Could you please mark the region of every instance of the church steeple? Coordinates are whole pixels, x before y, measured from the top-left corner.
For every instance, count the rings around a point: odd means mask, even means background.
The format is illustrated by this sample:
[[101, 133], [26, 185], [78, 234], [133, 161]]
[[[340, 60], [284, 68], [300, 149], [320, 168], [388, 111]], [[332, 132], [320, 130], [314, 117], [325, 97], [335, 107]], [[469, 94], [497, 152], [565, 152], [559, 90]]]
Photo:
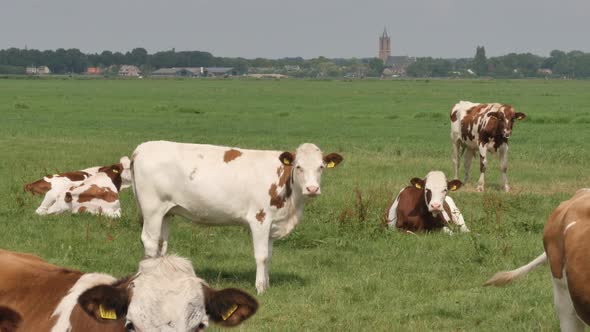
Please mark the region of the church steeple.
[[379, 39], [379, 56], [378, 56], [383, 62], [386, 66], [389, 57], [391, 53], [390, 48], [390, 38], [387, 33], [385, 26], [384, 29], [383, 34]]

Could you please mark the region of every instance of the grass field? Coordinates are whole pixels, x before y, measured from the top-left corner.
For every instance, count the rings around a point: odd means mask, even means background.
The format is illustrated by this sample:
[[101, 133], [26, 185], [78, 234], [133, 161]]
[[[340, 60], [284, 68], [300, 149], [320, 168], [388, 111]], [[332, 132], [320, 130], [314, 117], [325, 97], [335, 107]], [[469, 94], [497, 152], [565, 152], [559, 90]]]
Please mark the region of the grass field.
[[[559, 326], [553, 310], [550, 274], [545, 266], [513, 285], [499, 290], [480, 286], [496, 271], [521, 266], [542, 252], [542, 228], [550, 211], [579, 188], [589, 186], [588, 155], [590, 148], [590, 81], [497, 80], [347, 81], [147, 80], [0, 80], [0, 248], [35, 253], [50, 262], [87, 271], [100, 271], [120, 276], [134, 272], [143, 254], [137, 212], [131, 191], [122, 192], [123, 217], [116, 221], [88, 215], [37, 216], [33, 213], [42, 199], [24, 194], [22, 185], [50, 173], [113, 163], [143, 141], [162, 139], [265, 149], [292, 150], [302, 142], [314, 142], [326, 152], [338, 151], [346, 158], [343, 164], [323, 176], [322, 196], [306, 206], [303, 221], [288, 238], [276, 242], [270, 269], [270, 289], [259, 297], [260, 312], [238, 329], [246, 331], [534, 331], [555, 331]], [[453, 195], [472, 233], [450, 237], [443, 234], [409, 236], [386, 230], [381, 226], [386, 206], [410, 179], [438, 168], [450, 176], [452, 169], [448, 111], [459, 100], [511, 103], [529, 118], [516, 124], [511, 143], [508, 174], [513, 191], [503, 194], [497, 157], [490, 161], [485, 193], [474, 192], [478, 170], [474, 162], [471, 182]], [[248, 229], [199, 227], [177, 217], [172, 224], [169, 251], [191, 258], [198, 274], [215, 287], [241, 287], [254, 294], [255, 266]]]

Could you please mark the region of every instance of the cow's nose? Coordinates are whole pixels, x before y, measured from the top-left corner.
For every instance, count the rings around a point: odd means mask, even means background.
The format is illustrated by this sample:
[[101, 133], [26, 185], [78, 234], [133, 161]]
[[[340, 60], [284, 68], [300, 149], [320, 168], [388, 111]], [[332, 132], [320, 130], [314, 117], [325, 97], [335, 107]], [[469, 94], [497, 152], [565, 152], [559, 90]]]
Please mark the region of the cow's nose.
[[430, 204], [433, 210], [440, 210], [441, 206], [441, 204], [439, 203], [434, 203], [434, 202]]
[[307, 186], [306, 189], [310, 194], [317, 194], [319, 191], [319, 187], [317, 186]]

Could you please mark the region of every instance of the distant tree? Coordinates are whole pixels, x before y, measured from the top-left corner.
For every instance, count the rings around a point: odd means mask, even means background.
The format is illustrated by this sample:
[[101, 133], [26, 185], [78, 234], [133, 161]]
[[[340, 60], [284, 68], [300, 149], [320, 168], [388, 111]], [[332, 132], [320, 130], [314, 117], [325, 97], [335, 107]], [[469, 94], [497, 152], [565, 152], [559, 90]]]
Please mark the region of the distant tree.
[[381, 58], [371, 58], [368, 63], [369, 72], [368, 73], [369, 76], [381, 76], [382, 73], [384, 68], [384, 64]]
[[482, 76], [482, 75], [486, 75], [488, 72], [488, 64], [485, 52], [485, 50], [484, 46], [477, 46], [476, 51], [476, 53], [473, 62], [473, 69], [477, 75]]

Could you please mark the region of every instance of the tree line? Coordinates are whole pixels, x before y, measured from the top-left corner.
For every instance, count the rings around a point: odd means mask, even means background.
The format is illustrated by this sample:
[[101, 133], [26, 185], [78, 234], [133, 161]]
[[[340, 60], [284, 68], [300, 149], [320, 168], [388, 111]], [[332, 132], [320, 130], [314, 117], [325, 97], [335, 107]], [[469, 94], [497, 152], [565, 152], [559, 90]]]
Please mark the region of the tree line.
[[[384, 64], [377, 58], [330, 59], [323, 57], [304, 59], [300, 57], [273, 59], [258, 58], [254, 59], [217, 57], [208, 52], [196, 51], [175, 51], [174, 49], [150, 54], [143, 48], [136, 48], [125, 53], [106, 51], [86, 54], [77, 49], [69, 49], [45, 50], [9, 48], [0, 51], [0, 74], [24, 74], [27, 66], [46, 66], [55, 74], [78, 74], [86, 72], [88, 67], [113, 68], [122, 65], [137, 65], [145, 74], [160, 68], [173, 67], [232, 67], [235, 74], [242, 74], [250, 71], [286, 74], [297, 77], [378, 77], [383, 75]], [[486, 58], [484, 46], [478, 46], [474, 58], [446, 59], [427, 57], [419, 58], [405, 69], [408, 76], [419, 77], [483, 76], [517, 78], [526, 77], [544, 77], [548, 76], [574, 78], [590, 78], [590, 54], [579, 51], [564, 52], [557, 50], [552, 51], [549, 57], [543, 57], [527, 53], [518, 54], [512, 53], [503, 56]]]

